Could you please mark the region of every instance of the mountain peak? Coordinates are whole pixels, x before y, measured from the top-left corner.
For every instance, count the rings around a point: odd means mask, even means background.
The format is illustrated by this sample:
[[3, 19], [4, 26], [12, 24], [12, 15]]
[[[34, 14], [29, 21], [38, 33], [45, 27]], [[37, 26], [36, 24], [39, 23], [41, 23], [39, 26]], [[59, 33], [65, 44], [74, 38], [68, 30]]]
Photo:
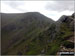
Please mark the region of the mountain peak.
[[72, 15], [73, 19], [75, 16], [75, 11]]

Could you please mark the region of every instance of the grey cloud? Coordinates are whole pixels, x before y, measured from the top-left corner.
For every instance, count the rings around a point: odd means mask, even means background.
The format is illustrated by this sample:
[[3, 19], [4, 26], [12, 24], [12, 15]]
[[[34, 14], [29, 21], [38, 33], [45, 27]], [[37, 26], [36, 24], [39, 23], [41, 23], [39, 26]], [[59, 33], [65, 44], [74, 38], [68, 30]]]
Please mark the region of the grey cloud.
[[[45, 8], [47, 9], [45, 10], [49, 10], [58, 11], [60, 12], [61, 11], [67, 10], [74, 11], [74, 1], [72, 0], [67, 0], [63, 1], [65, 0], [62, 0], [58, 1], [60, 0], [55, 1], [51, 0], [55, 3], [51, 4], [48, 2]], [[19, 8], [16, 7], [20, 6], [24, 4], [23, 1], [25, 1], [25, 0], [22, 1], [22, 0], [6, 0], [4, 1], [9, 1], [11, 2], [6, 2], [4, 3], [15, 9], [17, 9], [23, 11], [25, 11], [23, 9]], [[21, 3], [22, 2], [17, 2], [17, 1], [21, 1], [23, 2]], [[0, 0], [2, 1], [4, 0]]]
[[17, 9], [21, 11], [25, 11], [23, 9], [19, 8], [16, 7], [20, 6], [24, 4], [23, 2], [13, 1], [6, 1], [3, 3], [15, 9]]
[[9, 1], [7, 1], [4, 3], [14, 8], [16, 8], [18, 6], [23, 5], [23, 2], [11, 1], [7, 2]]
[[60, 11], [58, 12], [66, 10], [74, 11], [74, 1], [54, 1], [54, 4], [47, 3], [49, 4], [46, 5], [46, 9], [49, 10]]

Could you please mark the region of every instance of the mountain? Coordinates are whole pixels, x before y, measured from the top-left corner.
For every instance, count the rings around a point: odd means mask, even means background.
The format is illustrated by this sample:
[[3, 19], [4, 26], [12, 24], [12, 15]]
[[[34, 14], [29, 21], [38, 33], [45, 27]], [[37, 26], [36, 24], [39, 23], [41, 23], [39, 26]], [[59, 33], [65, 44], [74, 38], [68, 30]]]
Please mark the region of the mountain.
[[[75, 21], [74, 17], [75, 13], [70, 16], [68, 16], [64, 15], [60, 17], [58, 21], [56, 21], [56, 22], [51, 19], [52, 18], [47, 18], [47, 17], [38, 12], [28, 12], [28, 13], [12, 14], [6, 14], [2, 13], [1, 16], [1, 20], [2, 18], [1, 23], [1, 45], [2, 49], [1, 47], [2, 51], [1, 49], [2, 52], [0, 52], [4, 55], [41, 55], [39, 54], [43, 55], [41, 54], [48, 55], [56, 55], [59, 51], [63, 51], [61, 50], [65, 51], [71, 49], [73, 53], [74, 49], [74, 19]], [[62, 49], [66, 48], [66, 50], [64, 50]], [[60, 47], [62, 46], [63, 48]]]
[[68, 16], [64, 15], [60, 17], [58, 21], [54, 22], [51, 26], [52, 27], [50, 27], [45, 31], [42, 33], [41, 33], [39, 38], [40, 40], [40, 44], [38, 45], [44, 46], [43, 50], [42, 48], [43, 54], [50, 55], [54, 55], [58, 54], [59, 56], [58, 51], [59, 53], [62, 52], [67, 52], [65, 51], [70, 52], [74, 52], [74, 14], [70, 16]]
[[[1, 47], [2, 51], [2, 54], [16, 54], [20, 51], [18, 50], [24, 49], [27, 44], [28, 46], [28, 42], [29, 43], [39, 35], [39, 33], [40, 33], [49, 28], [52, 23], [54, 23], [54, 21], [52, 19], [48, 18], [40, 13], [38, 12], [29, 12], [27, 13], [13, 14], [6, 14], [2, 13], [1, 16], [1, 25], [2, 23], [1, 28], [1, 33], [2, 37], [1, 35], [1, 40], [2, 46], [1, 44], [2, 49]], [[21, 47], [20, 49], [18, 48]]]
[[61, 16], [59, 20], [57, 21], [59, 25], [60, 23], [60, 25], [64, 23], [68, 25], [67, 26], [69, 29], [70, 27], [73, 32], [74, 30], [74, 12], [71, 16], [67, 16], [65, 15]]
[[74, 25], [75, 17], [74, 19], [75, 14], [74, 12], [71, 16], [67, 16], [65, 15], [61, 16], [59, 20], [56, 22], [57, 24], [56, 23], [57, 27], [55, 28], [58, 28], [58, 32], [57, 36], [58, 34], [57, 38], [62, 41], [60, 41], [61, 43], [61, 45], [59, 46], [61, 46], [59, 51], [62, 52], [67, 52], [65, 51], [70, 52], [74, 52], [74, 43], [75, 45], [74, 40]]

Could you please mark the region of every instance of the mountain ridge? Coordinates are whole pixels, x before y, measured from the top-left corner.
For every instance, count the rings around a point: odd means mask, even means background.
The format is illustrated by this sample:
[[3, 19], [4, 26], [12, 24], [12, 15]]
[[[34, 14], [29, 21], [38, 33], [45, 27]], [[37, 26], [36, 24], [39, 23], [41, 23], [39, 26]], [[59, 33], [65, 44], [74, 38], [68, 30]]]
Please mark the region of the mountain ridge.
[[[2, 20], [1, 24], [2, 22], [1, 28], [2, 36], [1, 38], [2, 42], [1, 40], [2, 45], [1, 43], [2, 51], [1, 49], [3, 55], [4, 54], [8, 54], [12, 55], [11, 54], [15, 55], [18, 54], [18, 55], [22, 54], [20, 55], [25, 54], [29, 55], [34, 54], [44, 54], [42, 53], [47, 54], [56, 54], [56, 52], [60, 49], [57, 47], [61, 47], [59, 46], [63, 43], [61, 42], [65, 43], [62, 41], [67, 41], [65, 40], [64, 39], [71, 35], [73, 36], [74, 26], [73, 28], [74, 19], [73, 21], [74, 16], [73, 15], [75, 14], [72, 14], [72, 16], [63, 16], [57, 21], [55, 21], [50, 18], [46, 17], [43, 15], [37, 12], [27, 12], [29, 13], [17, 14], [2, 14], [1, 17], [2, 19], [1, 22]], [[35, 51], [34, 49], [35, 47]]]
[[[31, 13], [26, 13], [26, 15], [24, 14], [22, 16], [21, 14], [18, 14], [19, 16], [15, 15], [14, 14], [12, 15], [12, 14], [2, 14], [1, 17], [2, 18], [1, 23], [3, 24], [1, 25], [2, 27], [1, 27], [1, 30], [2, 30], [2, 42], [3, 44], [2, 44], [2, 50], [9, 49], [8, 47], [12, 46], [12, 44], [14, 44], [15, 42], [19, 41], [19, 39], [22, 39], [23, 38], [24, 39], [25, 35], [29, 34], [29, 33], [33, 35], [35, 34], [36, 35], [36, 33], [37, 33], [50, 26], [49, 25], [51, 25], [54, 21], [44, 16], [42, 14], [39, 13], [36, 13], [36, 12], [35, 13], [32, 13], [32, 12]], [[6, 52], [6, 51], [2, 51], [2, 53]], [[4, 39], [6, 39], [6, 41]], [[10, 40], [9, 42], [8, 40]], [[37, 32], [35, 33], [35, 32]], [[31, 33], [30, 32], [31, 32]], [[32, 34], [33, 33], [33, 34]], [[15, 37], [16, 37], [16, 38]]]

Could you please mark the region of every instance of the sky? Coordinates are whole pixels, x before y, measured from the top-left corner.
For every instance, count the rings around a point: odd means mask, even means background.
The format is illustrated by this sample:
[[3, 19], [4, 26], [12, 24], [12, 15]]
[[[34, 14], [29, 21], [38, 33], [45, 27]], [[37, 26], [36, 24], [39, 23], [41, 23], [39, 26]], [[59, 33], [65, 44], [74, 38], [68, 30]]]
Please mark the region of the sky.
[[33, 12], [39, 12], [44, 15], [50, 18], [51, 18], [56, 21], [63, 15], [70, 15], [74, 13], [74, 1], [72, 0], [68, 1], [68, 0], [63, 1], [65, 0], [59, 1], [21, 1], [17, 0], [19, 1], [15, 0], [17, 1], [13, 1], [7, 0], [9, 1], [1, 1], [1, 13], [20, 13]]

